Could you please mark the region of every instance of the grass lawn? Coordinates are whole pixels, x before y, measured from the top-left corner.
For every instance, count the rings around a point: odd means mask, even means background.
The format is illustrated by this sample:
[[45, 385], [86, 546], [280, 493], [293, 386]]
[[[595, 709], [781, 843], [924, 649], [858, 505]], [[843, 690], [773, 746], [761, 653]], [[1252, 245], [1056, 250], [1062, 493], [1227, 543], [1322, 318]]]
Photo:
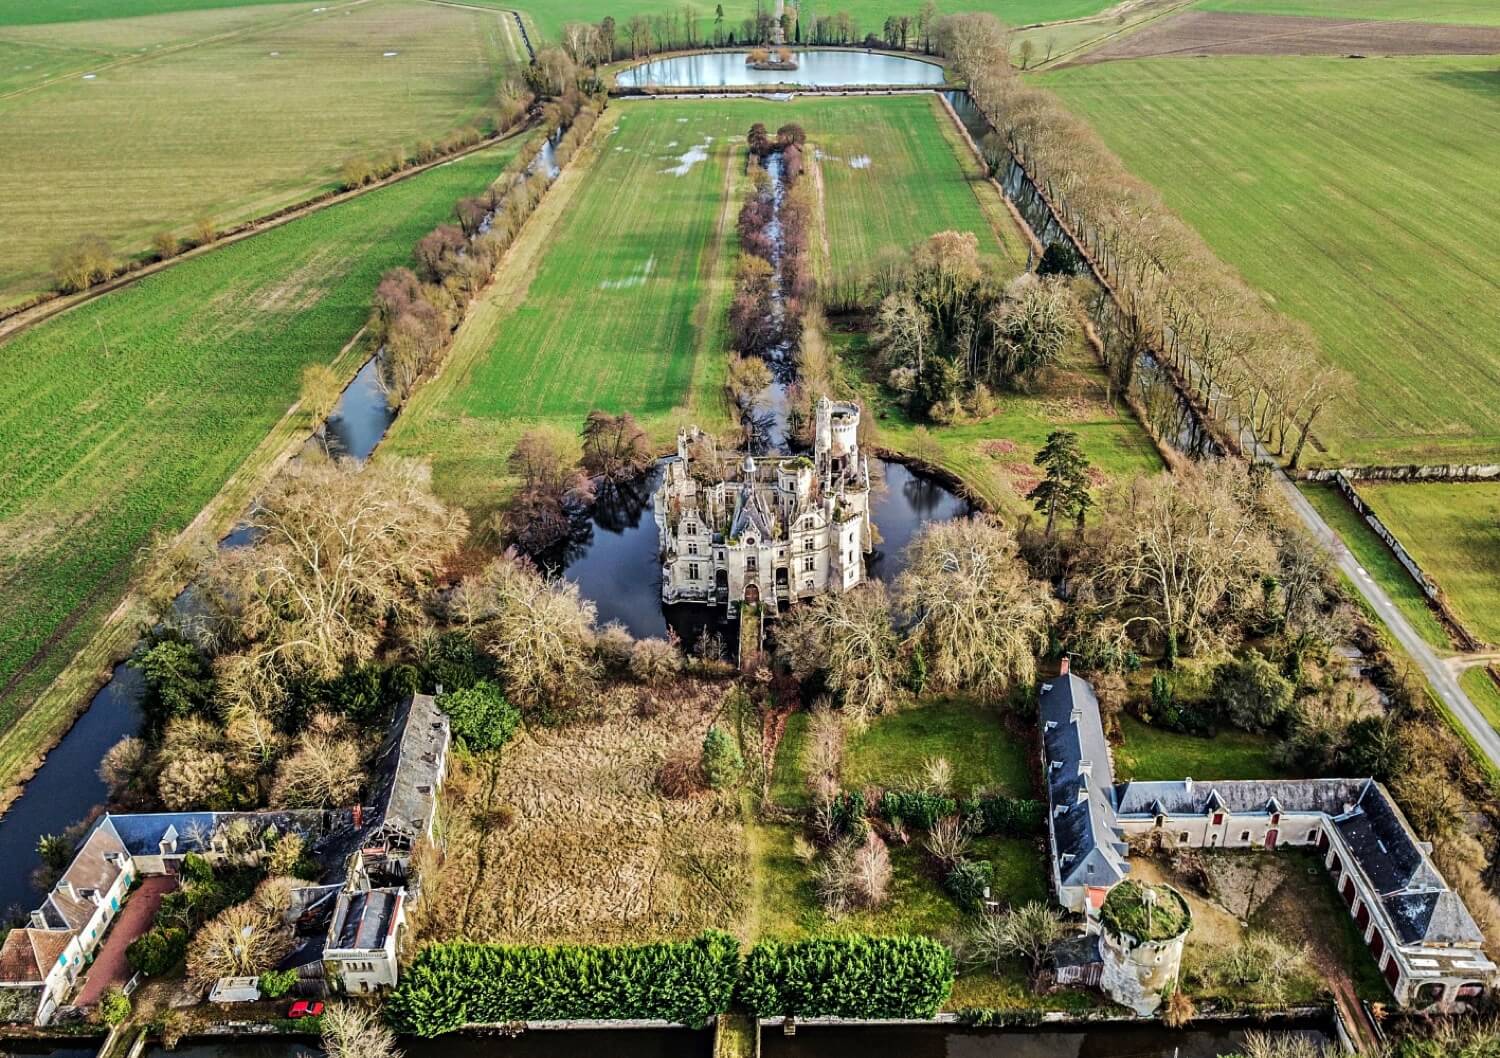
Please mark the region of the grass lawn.
[[1051, 431], [1064, 427], [1078, 434], [1083, 451], [1098, 472], [1098, 482], [1161, 470], [1161, 453], [1126, 406], [1110, 407], [1104, 374], [1091, 352], [1081, 341], [1065, 354], [1062, 364], [1046, 376], [1035, 393], [998, 393], [998, 409], [985, 419], [948, 425], [926, 425], [915, 422], [879, 381], [873, 357], [862, 334], [830, 334], [830, 344], [841, 352], [847, 381], [873, 411], [874, 440], [879, 445], [915, 456], [957, 475], [987, 506], [1016, 519], [1034, 510], [1026, 497], [1041, 475], [1032, 461]]
[[[271, 5], [135, 18], [0, 29], [0, 57], [33, 57], [37, 50], [60, 48], [59, 69], [90, 71], [0, 98], [0, 242], [8, 249], [0, 268], [0, 307], [49, 287], [54, 255], [86, 233], [103, 235], [119, 255], [138, 255], [163, 228], [185, 233], [196, 218], [210, 215], [221, 227], [271, 212], [332, 186], [341, 163], [350, 156], [383, 153], [482, 120], [499, 75], [516, 68], [521, 48], [513, 19], [501, 13], [413, 0], [371, 0], [367, 4]], [[24, 86], [38, 70], [0, 75], [0, 86]]]
[[[697, 14], [699, 35], [713, 38], [715, 3], [711, 0], [688, 0], [684, 4], [666, 5], [645, 0], [471, 0], [477, 4], [494, 7], [514, 7], [526, 15], [545, 39], [559, 41], [564, 24], [577, 21], [597, 22], [611, 16], [622, 28], [633, 15], [655, 16], [670, 11], [675, 18], [686, 8]], [[1114, 0], [936, 0], [939, 13], [987, 11], [1013, 26], [1089, 16], [1111, 6]], [[842, 0], [836, 6], [816, 8], [818, 17], [838, 11], [850, 14], [860, 34], [881, 33], [886, 16], [915, 16], [917, 7], [899, 0]], [[743, 34], [742, 21], [755, 15], [755, 5], [747, 0], [730, 0], [724, 3], [724, 32]], [[789, 12], [796, 5], [787, 4]]]
[[[825, 203], [838, 201], [838, 216], [828, 218], [829, 257], [837, 267], [886, 246], [902, 247], [943, 229], [979, 230], [996, 259], [1010, 261], [1019, 242], [997, 197], [991, 200], [944, 126], [952, 123], [932, 98], [923, 96], [777, 103], [759, 99], [627, 102], [610, 108], [585, 157], [565, 173], [460, 333], [441, 377], [418, 393], [394, 427], [387, 451], [432, 457], [438, 491], [480, 512], [501, 500], [508, 485], [502, 463], [516, 435], [531, 423], [555, 423], [572, 434], [593, 407], [633, 412], [664, 447], [678, 426], [693, 422], [715, 430], [728, 424], [721, 396], [727, 355], [725, 322], [738, 246], [733, 222], [743, 194], [744, 132], [757, 120], [773, 127], [795, 120], [830, 157], [824, 160]], [[868, 170], [834, 163], [858, 150], [872, 158]]]
[[1461, 687], [1476, 707], [1480, 709], [1492, 726], [1500, 730], [1500, 688], [1482, 665], [1465, 670], [1461, 675], [1459, 680]]
[[1329, 361], [1348, 372], [1353, 381], [1317, 426], [1307, 461], [1313, 464], [1482, 461], [1500, 442], [1500, 214], [1491, 208], [1500, 184], [1500, 75], [1486, 58], [1401, 58], [1367, 62], [1314, 58], [1225, 58], [1111, 63], [1050, 72], [1038, 78], [1093, 124], [1136, 174], [1156, 184], [1174, 207], [1278, 309], [1311, 325]]
[[1380, 538], [1332, 485], [1304, 483], [1298, 485], [1303, 494], [1341, 538], [1365, 570], [1387, 594], [1428, 644], [1444, 652], [1453, 650], [1452, 641], [1423, 593]]
[[1128, 714], [1119, 718], [1123, 741], [1113, 748], [1116, 778], [1122, 780], [1173, 780], [1190, 777], [1196, 780], [1268, 779], [1297, 777], [1295, 773], [1275, 760], [1274, 741], [1269, 737], [1225, 729], [1208, 738], [1178, 733], [1145, 724]]
[[1489, 0], [1203, 0], [1198, 6], [1204, 10], [1252, 14], [1308, 16], [1348, 19], [1388, 20], [1478, 25], [1500, 25], [1500, 8]]
[[1362, 482], [1358, 491], [1437, 584], [1461, 622], [1479, 641], [1500, 645], [1500, 483], [1405, 484]]
[[865, 786], [904, 787], [919, 785], [926, 760], [944, 756], [952, 767], [954, 796], [967, 796], [972, 789], [992, 789], [1011, 796], [1027, 796], [1031, 785], [1028, 765], [1029, 745], [1006, 727], [995, 709], [970, 699], [945, 697], [929, 701], [876, 718], [862, 731], [849, 735], [845, 749], [842, 774], [844, 786], [854, 790]]
[[0, 574], [6, 605], [0, 619], [0, 726], [13, 723], [119, 601], [138, 553], [155, 531], [174, 535], [190, 522], [297, 401], [300, 370], [312, 362], [332, 362], [364, 323], [374, 286], [385, 269], [408, 262], [415, 241], [450, 214], [454, 200], [483, 190], [518, 148], [515, 140], [184, 262], [77, 308], [16, 337], [3, 350], [8, 369], [0, 378]]
[[132, 17], [224, 8], [259, 6], [282, 2], [282, 0], [48, 0], [44, 4], [32, 0], [0, 0], [0, 26], [30, 25]]

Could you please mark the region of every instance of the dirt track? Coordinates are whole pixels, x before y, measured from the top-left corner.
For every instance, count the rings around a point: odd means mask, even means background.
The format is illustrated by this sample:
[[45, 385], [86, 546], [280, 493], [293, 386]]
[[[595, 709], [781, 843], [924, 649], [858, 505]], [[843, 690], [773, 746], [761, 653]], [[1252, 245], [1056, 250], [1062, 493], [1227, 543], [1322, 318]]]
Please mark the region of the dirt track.
[[1371, 21], [1190, 11], [1152, 24], [1072, 60], [1067, 66], [1124, 59], [1225, 55], [1361, 55], [1500, 54], [1500, 27], [1479, 27], [1391, 21]]

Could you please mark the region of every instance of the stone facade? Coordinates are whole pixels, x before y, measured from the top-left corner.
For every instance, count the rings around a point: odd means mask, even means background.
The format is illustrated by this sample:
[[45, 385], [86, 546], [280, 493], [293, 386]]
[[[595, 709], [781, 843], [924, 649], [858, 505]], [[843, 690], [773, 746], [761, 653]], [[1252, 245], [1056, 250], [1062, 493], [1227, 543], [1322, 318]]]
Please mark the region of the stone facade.
[[849, 591], [865, 579], [864, 557], [873, 547], [869, 508], [870, 486], [868, 463], [858, 447], [859, 405], [822, 399], [816, 405], [813, 456], [753, 456], [719, 452], [710, 438], [695, 427], [679, 432], [676, 456], [665, 461], [663, 479], [652, 501], [660, 539], [663, 602], [695, 602], [732, 608], [740, 602], [780, 605], [824, 593]]
[[1191, 917], [1185, 900], [1169, 886], [1152, 886], [1144, 889], [1158, 900], [1175, 902], [1185, 922], [1172, 936], [1141, 938], [1111, 926], [1107, 918], [1099, 924], [1099, 951], [1102, 967], [1099, 977], [1099, 987], [1112, 999], [1142, 1016], [1153, 1014], [1160, 1006], [1167, 991], [1174, 987], [1180, 975], [1184, 942], [1191, 924]]

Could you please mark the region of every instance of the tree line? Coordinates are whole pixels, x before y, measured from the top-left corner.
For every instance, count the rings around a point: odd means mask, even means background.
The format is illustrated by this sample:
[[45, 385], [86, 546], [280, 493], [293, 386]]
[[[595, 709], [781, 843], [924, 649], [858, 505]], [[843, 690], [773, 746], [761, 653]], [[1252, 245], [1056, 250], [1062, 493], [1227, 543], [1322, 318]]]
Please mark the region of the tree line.
[[1143, 353], [1159, 357], [1203, 408], [1223, 424], [1241, 423], [1296, 466], [1318, 418], [1343, 384], [1342, 373], [1324, 363], [1310, 329], [1277, 313], [1185, 223], [1169, 209], [1157, 190], [1132, 176], [1087, 123], [1070, 113], [1053, 94], [1022, 79], [1008, 63], [1008, 33], [991, 15], [949, 16], [944, 43], [958, 73], [967, 80], [971, 97], [996, 130], [984, 147], [992, 168], [1003, 175], [1017, 166], [1040, 189], [1070, 231], [1076, 235], [1109, 286], [1094, 290], [1087, 306], [1101, 337], [1114, 390], [1126, 394]]

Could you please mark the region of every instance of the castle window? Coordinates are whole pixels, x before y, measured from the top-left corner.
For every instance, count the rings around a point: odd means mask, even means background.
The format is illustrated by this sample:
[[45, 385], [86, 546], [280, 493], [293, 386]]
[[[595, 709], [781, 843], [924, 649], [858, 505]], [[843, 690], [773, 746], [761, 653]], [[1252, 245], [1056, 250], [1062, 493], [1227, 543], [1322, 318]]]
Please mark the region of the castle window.
[[746, 564], [745, 568], [747, 572], [756, 572], [758, 569], [758, 559], [754, 554], [746, 556]]
[[698, 543], [695, 541], [690, 541], [687, 545], [687, 554], [696, 556], [698, 553]]
[[815, 541], [811, 538], [805, 539], [804, 548], [807, 551], [813, 551], [815, 548]]
[[815, 559], [811, 556], [804, 557], [804, 572], [814, 572]]
[[1240, 835], [1240, 840], [1248, 843], [1250, 836], [1250, 830], [1243, 830]]
[[809, 590], [813, 590], [814, 586], [814, 583], [812, 579], [805, 579], [805, 589]]
[[1189, 834], [1186, 830], [1179, 834], [1179, 844], [1187, 844], [1189, 840]]
[[698, 580], [700, 577], [700, 571], [698, 563], [690, 563], [688, 567], [688, 577], [692, 580]]

